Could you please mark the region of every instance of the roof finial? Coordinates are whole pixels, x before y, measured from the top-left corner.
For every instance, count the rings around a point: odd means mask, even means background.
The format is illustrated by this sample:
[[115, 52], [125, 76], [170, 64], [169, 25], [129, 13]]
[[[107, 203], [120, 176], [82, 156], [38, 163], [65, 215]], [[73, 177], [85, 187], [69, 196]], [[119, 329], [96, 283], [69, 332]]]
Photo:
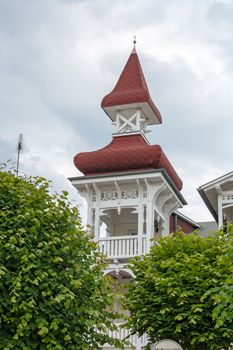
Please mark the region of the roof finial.
[[136, 35], [134, 35], [134, 41], [133, 39], [134, 48], [134, 50], [137, 42], [136, 39]]
[[136, 53], [136, 43], [137, 43], [136, 39], [136, 35], [134, 35], [134, 37], [133, 44], [134, 44], [133, 48], [132, 53]]

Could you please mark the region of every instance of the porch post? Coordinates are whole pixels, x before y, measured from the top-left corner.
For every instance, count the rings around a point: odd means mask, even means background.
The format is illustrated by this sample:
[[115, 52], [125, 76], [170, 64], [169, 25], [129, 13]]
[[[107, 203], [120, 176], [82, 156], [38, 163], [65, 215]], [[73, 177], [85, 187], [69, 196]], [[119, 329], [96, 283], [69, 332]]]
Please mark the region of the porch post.
[[223, 215], [222, 200], [222, 194], [219, 194], [218, 197], [218, 223], [219, 229], [221, 229], [223, 225]]
[[138, 207], [138, 255], [141, 255], [142, 253], [142, 245], [143, 229], [143, 214], [144, 214], [143, 212], [144, 208], [142, 204], [140, 203]]

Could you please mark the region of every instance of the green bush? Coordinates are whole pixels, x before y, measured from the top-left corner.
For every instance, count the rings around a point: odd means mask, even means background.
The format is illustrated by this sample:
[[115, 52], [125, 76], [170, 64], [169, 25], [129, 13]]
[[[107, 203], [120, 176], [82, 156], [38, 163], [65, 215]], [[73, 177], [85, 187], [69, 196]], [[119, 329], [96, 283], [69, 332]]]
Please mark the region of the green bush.
[[141, 335], [146, 332], [151, 343], [167, 338], [173, 339], [180, 343], [184, 350], [199, 350], [204, 349], [215, 350], [230, 349], [233, 338], [233, 266], [232, 262], [233, 254], [233, 226], [229, 226], [226, 234], [220, 231], [218, 235], [202, 238], [195, 234], [187, 235], [180, 232], [162, 239], [155, 244], [148, 255], [143, 259], [136, 259], [130, 264], [136, 279], [129, 287], [127, 305], [131, 315], [128, 325], [134, 333]]
[[63, 192], [60, 196], [56, 194], [51, 195], [49, 183], [42, 178], [17, 178], [9, 171], [1, 169], [0, 174], [0, 349], [22, 349], [26, 350], [37, 349], [57, 350], [68, 349], [80, 349], [84, 350], [99, 349], [102, 344], [106, 342], [113, 344], [114, 340], [108, 337], [105, 329], [113, 327], [109, 320], [115, 317], [111, 304], [113, 299], [111, 287], [107, 279], [103, 277], [103, 267], [102, 258], [96, 250], [96, 245], [88, 234], [82, 229], [77, 208], [73, 207], [67, 200], [67, 192]]

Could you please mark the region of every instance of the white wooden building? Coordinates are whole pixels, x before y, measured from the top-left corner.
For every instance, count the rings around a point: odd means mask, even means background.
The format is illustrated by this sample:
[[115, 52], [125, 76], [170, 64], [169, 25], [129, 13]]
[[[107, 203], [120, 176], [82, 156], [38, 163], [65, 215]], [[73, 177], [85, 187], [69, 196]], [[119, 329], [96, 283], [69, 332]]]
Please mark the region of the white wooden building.
[[[152, 238], [159, 236], [167, 236], [170, 232], [170, 217], [179, 208], [187, 203], [181, 194], [182, 182], [159, 145], [151, 145], [146, 137], [148, 127], [163, 122], [160, 113], [151, 98], [136, 51], [134, 47], [115, 87], [112, 92], [105, 96], [101, 105], [107, 115], [116, 128], [110, 144], [99, 150], [91, 152], [80, 153], [75, 156], [74, 160], [75, 166], [85, 175], [77, 177], [69, 178], [73, 185], [86, 200], [88, 205], [87, 223], [90, 231], [94, 233], [95, 239], [98, 243], [99, 251], [105, 254], [108, 265], [105, 273], [111, 275], [122, 283], [129, 283], [133, 276], [127, 265], [129, 258], [147, 253], [153, 243]], [[132, 336], [131, 340], [137, 350], [141, 350], [146, 343], [146, 336], [139, 338]], [[128, 333], [126, 329], [120, 329], [114, 335], [123, 339]], [[112, 349], [106, 343], [105, 349]]]
[[201, 196], [217, 223], [219, 228], [223, 228], [224, 222], [233, 222], [233, 171], [232, 171], [199, 187], [198, 190]]

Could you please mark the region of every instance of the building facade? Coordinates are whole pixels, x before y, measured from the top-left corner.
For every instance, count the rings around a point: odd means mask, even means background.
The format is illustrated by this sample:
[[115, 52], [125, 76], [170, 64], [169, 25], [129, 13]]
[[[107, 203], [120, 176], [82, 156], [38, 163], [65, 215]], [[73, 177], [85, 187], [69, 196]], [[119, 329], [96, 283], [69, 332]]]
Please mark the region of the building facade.
[[[122, 283], [129, 283], [133, 276], [127, 265], [130, 258], [148, 253], [154, 238], [165, 236], [180, 226], [189, 233], [196, 224], [176, 211], [187, 203], [181, 194], [182, 182], [175, 170], [159, 145], [151, 145], [147, 139], [148, 127], [162, 123], [161, 114], [151, 98], [136, 50], [135, 45], [123, 70], [113, 90], [103, 98], [101, 105], [110, 120], [115, 126], [115, 132], [112, 136], [111, 143], [97, 151], [80, 153], [75, 156], [74, 164], [84, 175], [70, 179], [73, 185], [86, 200], [88, 205], [87, 222], [89, 230], [93, 233], [101, 253], [105, 254], [108, 265], [105, 272]], [[146, 337], [140, 338], [134, 336], [130, 338], [137, 350], [142, 350], [146, 343]], [[127, 330], [120, 328], [115, 337], [124, 338], [127, 334]], [[110, 349], [107, 343], [105, 349]]]
[[233, 171], [226, 174], [203, 185], [198, 188], [198, 191], [207, 207], [210, 211], [218, 225], [219, 229], [223, 227], [225, 223], [229, 222], [233, 222]]

